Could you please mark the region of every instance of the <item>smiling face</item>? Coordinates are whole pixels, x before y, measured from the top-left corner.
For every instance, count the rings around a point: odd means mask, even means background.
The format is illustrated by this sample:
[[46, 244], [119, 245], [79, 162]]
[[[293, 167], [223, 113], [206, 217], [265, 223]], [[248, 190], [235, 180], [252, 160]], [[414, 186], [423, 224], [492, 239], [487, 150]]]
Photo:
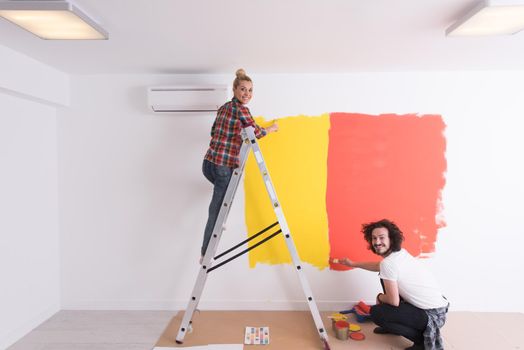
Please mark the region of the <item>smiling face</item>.
[[252, 96], [253, 86], [252, 82], [243, 80], [241, 80], [237, 86], [233, 91], [234, 91], [234, 95], [241, 103], [245, 105], [246, 104], [251, 100]]
[[388, 229], [384, 227], [378, 227], [373, 230], [371, 235], [373, 251], [378, 255], [385, 257], [385, 256], [389, 255], [391, 242], [390, 241]]

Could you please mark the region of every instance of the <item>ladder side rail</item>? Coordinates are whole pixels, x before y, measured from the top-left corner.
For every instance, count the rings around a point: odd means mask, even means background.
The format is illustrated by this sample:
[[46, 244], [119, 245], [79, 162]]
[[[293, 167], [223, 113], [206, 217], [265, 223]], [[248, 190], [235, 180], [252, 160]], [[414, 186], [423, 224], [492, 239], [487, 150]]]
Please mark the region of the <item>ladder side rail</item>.
[[285, 239], [286, 244], [291, 256], [299, 277], [302, 287], [304, 293], [320, 337], [326, 345], [328, 341], [328, 336], [320, 315], [308, 281], [303, 272], [300, 259], [294, 243], [282, 209], [279, 202], [267, 168], [254, 133], [253, 128], [246, 128], [245, 131], [251, 141], [251, 147], [254, 153], [256, 161], [263, 179], [267, 192], [270, 198], [276, 215]]
[[216, 251], [223, 229], [223, 225], [227, 218], [230, 209], [242, 175], [248, 153], [251, 146], [248, 142], [243, 142], [241, 148], [239, 155], [240, 159], [240, 167], [234, 170], [226, 191], [210, 240], [189, 301], [176, 337], [176, 342], [181, 344], [189, 328], [194, 312], [198, 305], [207, 277], [207, 270]]
[[[309, 283], [303, 270], [302, 263], [292, 237], [289, 231], [285, 231], [282, 227], [282, 231], [286, 239], [285, 240], [286, 244], [291, 256], [305, 295], [318, 332], [321, 338], [327, 342], [328, 340], [328, 336], [319, 312], [316, 301], [314, 297]], [[280, 206], [279, 208], [274, 208], [276, 213], [277, 217], [281, 217], [285, 220], [283, 212]]]

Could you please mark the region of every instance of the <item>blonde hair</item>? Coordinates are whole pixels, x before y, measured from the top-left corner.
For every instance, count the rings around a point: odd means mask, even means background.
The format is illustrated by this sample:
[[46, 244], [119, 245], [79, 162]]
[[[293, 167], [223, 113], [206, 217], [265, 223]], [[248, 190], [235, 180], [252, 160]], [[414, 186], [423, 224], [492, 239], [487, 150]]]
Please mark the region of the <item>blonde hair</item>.
[[251, 78], [250, 77], [246, 75], [246, 73], [244, 69], [241, 68], [236, 71], [236, 77], [233, 83], [233, 88], [237, 88], [241, 81], [245, 81], [252, 82]]

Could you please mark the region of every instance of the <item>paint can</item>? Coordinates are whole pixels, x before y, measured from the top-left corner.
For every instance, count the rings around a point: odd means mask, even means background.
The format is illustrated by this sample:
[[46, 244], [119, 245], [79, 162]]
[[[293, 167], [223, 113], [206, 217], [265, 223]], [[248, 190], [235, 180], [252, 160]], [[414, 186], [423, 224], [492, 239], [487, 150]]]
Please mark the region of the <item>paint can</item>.
[[337, 331], [335, 325], [337, 321], [343, 320], [347, 320], [347, 316], [344, 315], [339, 313], [334, 313], [329, 317], [331, 320], [333, 332]]
[[347, 340], [349, 335], [349, 325], [348, 321], [340, 320], [335, 322], [335, 335], [337, 339], [342, 340]]

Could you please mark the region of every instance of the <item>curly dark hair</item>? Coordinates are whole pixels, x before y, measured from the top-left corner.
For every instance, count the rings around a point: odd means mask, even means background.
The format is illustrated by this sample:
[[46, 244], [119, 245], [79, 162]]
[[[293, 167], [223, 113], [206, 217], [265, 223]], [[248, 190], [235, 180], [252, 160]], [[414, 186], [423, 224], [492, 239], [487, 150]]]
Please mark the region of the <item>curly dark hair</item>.
[[390, 241], [390, 247], [389, 251], [392, 252], [400, 251], [402, 243], [404, 239], [403, 233], [395, 223], [391, 221], [386, 219], [381, 219], [383, 220], [363, 224], [361, 231], [364, 235], [364, 237], [368, 244], [368, 249], [375, 253], [376, 253], [372, 243], [372, 231], [377, 228], [387, 228]]

